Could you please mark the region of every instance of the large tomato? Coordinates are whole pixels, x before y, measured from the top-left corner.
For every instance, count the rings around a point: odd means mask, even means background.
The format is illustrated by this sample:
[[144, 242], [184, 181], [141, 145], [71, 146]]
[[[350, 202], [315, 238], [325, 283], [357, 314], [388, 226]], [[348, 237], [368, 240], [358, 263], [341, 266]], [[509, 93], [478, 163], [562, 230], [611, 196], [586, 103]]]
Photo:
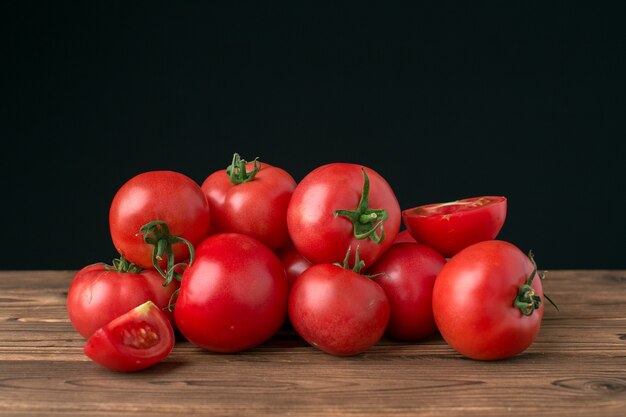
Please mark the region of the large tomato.
[[190, 257], [189, 246], [198, 244], [208, 234], [210, 223], [210, 211], [208, 202], [199, 185], [185, 175], [170, 171], [153, 171], [137, 175], [124, 184], [115, 195], [110, 208], [109, 219], [111, 235], [115, 247], [122, 256], [143, 268], [165, 267], [172, 268], [174, 264]]
[[195, 261], [183, 274], [180, 291], [175, 307], [175, 319], [180, 332], [191, 342], [209, 351], [222, 352], [236, 352], [252, 348], [267, 340], [280, 328], [286, 317], [288, 286], [283, 267], [276, 255], [268, 248], [257, 240], [242, 234], [229, 233], [210, 236], [197, 247]]
[[400, 207], [392, 189], [382, 176], [373, 170], [359, 165], [344, 163], [334, 163], [319, 167], [307, 175], [295, 189], [287, 213], [287, 220], [290, 236], [297, 250], [306, 258], [315, 264], [341, 262], [348, 249], [352, 248], [353, 253], [358, 246], [360, 255], [366, 265], [370, 265], [392, 245], [400, 226]]
[[147, 368], [163, 360], [172, 351], [175, 341], [172, 326], [161, 310], [150, 301], [146, 302], [115, 319], [96, 331], [88, 340], [83, 352], [98, 364], [116, 371], [135, 371]]
[[347, 269], [347, 257], [343, 268], [334, 264], [319, 264], [306, 269], [295, 282], [290, 292], [288, 312], [291, 323], [300, 336], [313, 346], [332, 355], [343, 356], [355, 355], [368, 349], [378, 342], [383, 335], [389, 319], [390, 309], [388, 300], [382, 288], [372, 280], [357, 273], [359, 266], [353, 270]]
[[418, 243], [396, 243], [367, 271], [383, 289], [388, 297], [391, 309], [390, 320], [387, 329], [387, 333], [394, 338], [405, 341], [415, 341], [426, 337], [437, 331], [432, 310], [432, 293], [437, 275], [446, 262], [444, 257], [429, 247]]
[[530, 346], [538, 334], [544, 310], [542, 284], [533, 261], [512, 244], [502, 241], [491, 240], [478, 243], [466, 248], [450, 259], [438, 274], [433, 291], [433, 307], [434, 317], [438, 328], [446, 342], [461, 354], [470, 358], [482, 360], [494, 360], [507, 358], [523, 351]]
[[[97, 330], [116, 318], [149, 300], [154, 302], [158, 307], [163, 309], [169, 305], [172, 295], [178, 288], [178, 282], [174, 281], [164, 287], [164, 278], [154, 270], [146, 269], [142, 270], [136, 266], [128, 263], [124, 258], [114, 261], [114, 266], [109, 266], [102, 263], [94, 264], [81, 269], [75, 276], [69, 288], [66, 304], [70, 320], [74, 327], [83, 337], [88, 338]], [[173, 323], [173, 314], [168, 311], [166, 315]]]
[[217, 233], [230, 232], [245, 234], [260, 241], [272, 249], [276, 249], [284, 245], [289, 239], [286, 221], [287, 208], [292, 194], [296, 186], [295, 180], [285, 171], [279, 168], [255, 161], [250, 163], [240, 159], [239, 155], [235, 154], [232, 164], [226, 169], [215, 172], [206, 178], [201, 188], [206, 195], [210, 206], [212, 218], [212, 231]]
[[418, 242], [423, 243], [435, 249], [446, 257], [450, 257], [472, 244], [482, 241], [494, 239], [502, 228], [506, 217], [507, 207], [506, 197], [490, 196], [470, 198], [451, 202], [425, 205], [402, 211], [402, 217], [405, 225], [410, 233]]

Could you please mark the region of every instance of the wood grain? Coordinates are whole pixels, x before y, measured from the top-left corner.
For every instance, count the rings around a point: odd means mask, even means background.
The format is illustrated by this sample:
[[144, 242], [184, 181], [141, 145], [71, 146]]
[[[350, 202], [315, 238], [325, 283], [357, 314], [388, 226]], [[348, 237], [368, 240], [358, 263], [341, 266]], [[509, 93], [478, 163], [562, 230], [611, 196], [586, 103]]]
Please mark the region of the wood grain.
[[210, 354], [181, 340], [163, 363], [140, 373], [128, 374], [115, 373], [99, 367], [82, 354], [84, 341], [71, 327], [65, 309], [66, 292], [73, 275], [72, 271], [0, 271], [0, 415], [78, 415], [82, 416], [198, 414], [216, 416], [272, 415], [429, 416], [467, 415], [626, 416], [626, 271], [553, 271], [543, 284], [546, 290], [559, 304], [561, 312], [547, 306], [540, 336], [526, 352], [512, 359], [496, 362], [478, 362], [460, 357], [437, 335], [418, 344], [404, 344], [385, 339], [368, 352], [352, 358], [335, 358], [309, 347], [292, 332], [285, 330], [263, 345], [249, 352], [232, 355]]

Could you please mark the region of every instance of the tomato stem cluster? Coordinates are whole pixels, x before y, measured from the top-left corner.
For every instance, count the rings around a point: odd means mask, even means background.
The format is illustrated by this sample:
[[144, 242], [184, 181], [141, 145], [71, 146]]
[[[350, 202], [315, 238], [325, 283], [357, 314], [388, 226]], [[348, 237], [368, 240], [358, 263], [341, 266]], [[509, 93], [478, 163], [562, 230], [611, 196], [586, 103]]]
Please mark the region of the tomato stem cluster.
[[104, 268], [109, 271], [138, 274], [143, 270], [140, 266], [128, 261], [127, 259], [122, 256], [118, 259], [113, 259], [112, 265], [104, 265]]
[[[152, 261], [154, 267], [161, 275], [165, 279], [164, 286], [169, 285], [173, 279], [181, 280], [182, 277], [180, 273], [175, 271], [177, 267], [184, 267], [192, 264], [194, 257], [194, 249], [192, 244], [187, 240], [181, 237], [170, 234], [169, 228], [166, 222], [160, 221], [152, 221], [142, 226], [138, 234], [143, 236], [144, 242], [153, 246]], [[175, 243], [182, 243], [188, 246], [189, 252], [189, 263], [175, 263], [173, 248]], [[161, 268], [158, 262], [165, 258], [167, 259], [167, 271]]]
[[[383, 209], [373, 209], [369, 208], [369, 200], [370, 182], [367, 174], [363, 168], [364, 182], [360, 202], [355, 210], [335, 210], [334, 217], [342, 216], [346, 217], [353, 223], [354, 233], [354, 237], [360, 240], [368, 238], [374, 242], [379, 243], [383, 241], [385, 237], [383, 222], [388, 218], [388, 212]], [[380, 235], [376, 232], [380, 229]]]
[[226, 172], [232, 184], [236, 184], [235, 185], [247, 182], [252, 181], [261, 168], [261, 164], [258, 162], [258, 158], [255, 158], [253, 162], [253, 169], [248, 173], [246, 167], [248, 163], [246, 160], [242, 159], [238, 153], [234, 153], [231, 165], [226, 168]]
[[[530, 250], [528, 256], [533, 266], [533, 270], [525, 283], [519, 288], [517, 297], [514, 301], [514, 306], [519, 309], [523, 315], [528, 316], [532, 315], [535, 310], [539, 308], [542, 302], [541, 297], [535, 294], [535, 290], [531, 286], [533, 280], [537, 272], [537, 265], [534, 259], [534, 254]], [[558, 306], [544, 293], [544, 297], [558, 310]], [[541, 280], [545, 279], [545, 271], [539, 276]]]

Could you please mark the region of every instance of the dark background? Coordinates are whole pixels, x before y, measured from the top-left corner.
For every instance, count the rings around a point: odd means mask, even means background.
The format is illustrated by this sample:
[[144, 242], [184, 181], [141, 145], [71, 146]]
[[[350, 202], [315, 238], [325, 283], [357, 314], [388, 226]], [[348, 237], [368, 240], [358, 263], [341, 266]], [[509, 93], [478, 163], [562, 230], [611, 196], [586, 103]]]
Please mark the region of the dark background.
[[175, 169], [200, 182], [213, 171], [226, 167], [235, 151], [250, 159], [257, 156], [290, 172], [297, 181], [318, 165], [336, 161], [361, 163], [378, 171], [391, 183], [403, 208], [479, 195], [506, 195], [509, 200], [509, 215], [500, 236], [526, 251], [532, 247], [542, 268], [625, 268], [625, 90], [624, 85], [626, 40], [622, 10], [600, 6], [575, 6], [573, 2], [543, 3], [503, 2], [442, 5], [437, 1], [407, 8], [380, 6], [373, 8], [341, 2], [292, 6], [254, 5], [229, 8], [177, 1], [166, 7], [153, 2], [16, 3], [3, 6], [2, 112], [3, 228], [1, 269], [73, 269], [115, 256], [108, 232], [108, 207], [118, 187], [142, 170]]

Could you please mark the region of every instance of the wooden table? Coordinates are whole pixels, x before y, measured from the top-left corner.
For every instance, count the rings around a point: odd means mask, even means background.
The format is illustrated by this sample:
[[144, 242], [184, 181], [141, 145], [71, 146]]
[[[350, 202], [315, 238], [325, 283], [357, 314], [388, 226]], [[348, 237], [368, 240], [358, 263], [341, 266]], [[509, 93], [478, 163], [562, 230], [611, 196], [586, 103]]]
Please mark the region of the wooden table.
[[0, 272], [0, 415], [63, 415], [98, 416], [123, 415], [170, 416], [198, 413], [205, 415], [369, 415], [384, 416], [425, 415], [626, 416], [626, 271], [555, 271], [548, 274], [544, 287], [560, 306], [560, 313], [547, 305], [541, 332], [535, 343], [524, 353], [512, 359], [496, 362], [478, 362], [460, 357], [437, 336], [418, 344], [406, 344], [385, 340], [369, 351], [356, 357], [336, 358], [309, 347], [294, 334], [284, 330], [263, 346], [249, 352], [231, 355], [212, 354], [181, 341], [164, 362], [140, 373], [124, 374], [102, 369], [82, 354], [84, 341], [71, 327], [65, 309], [66, 292], [73, 275], [71, 271]]

